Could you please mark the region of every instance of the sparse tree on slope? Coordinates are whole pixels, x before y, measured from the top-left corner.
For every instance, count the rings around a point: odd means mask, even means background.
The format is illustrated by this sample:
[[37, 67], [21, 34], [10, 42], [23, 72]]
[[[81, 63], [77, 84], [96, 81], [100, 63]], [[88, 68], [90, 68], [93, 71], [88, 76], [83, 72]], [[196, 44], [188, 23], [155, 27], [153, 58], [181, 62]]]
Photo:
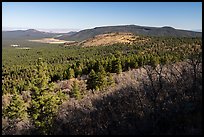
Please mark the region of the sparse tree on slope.
[[73, 83], [72, 87], [72, 91], [73, 97], [76, 97], [74, 98], [79, 99], [81, 97], [79, 89], [79, 85], [77, 81], [75, 80]]

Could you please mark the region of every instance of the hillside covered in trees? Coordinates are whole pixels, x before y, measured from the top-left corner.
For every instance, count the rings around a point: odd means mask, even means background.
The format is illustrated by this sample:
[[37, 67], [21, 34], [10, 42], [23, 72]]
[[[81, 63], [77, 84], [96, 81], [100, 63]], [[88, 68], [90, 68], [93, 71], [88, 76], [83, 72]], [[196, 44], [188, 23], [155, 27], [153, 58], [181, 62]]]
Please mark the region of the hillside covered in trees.
[[185, 30], [181, 30], [173, 28], [168, 26], [160, 27], [150, 27], [146, 26], [130, 25], [123, 25], [121, 26], [113, 26], [95, 27], [96, 28], [82, 30], [69, 36], [65, 35], [60, 36], [59, 39], [66, 40], [82, 41], [93, 37], [101, 34], [112, 33], [121, 32], [128, 33], [132, 33], [136, 35], [149, 36], [154, 36], [161, 37], [159, 36], [166, 37], [202, 37], [202, 33], [201, 32], [197, 32]]
[[21, 49], [6, 47], [2, 47], [2, 130], [3, 134], [24, 134], [37, 135], [41, 134], [52, 135], [75, 135], [79, 134], [92, 135], [100, 135], [104, 134], [111, 135], [122, 134], [135, 135], [176, 134], [201, 134], [202, 82], [202, 39], [198, 37], [165, 37], [143, 36], [142, 38], [149, 39], [139, 43], [135, 42], [129, 43], [117, 43], [106, 46], [96, 46], [91, 47], [51, 45], [46, 45], [34, 47], [30, 49]]

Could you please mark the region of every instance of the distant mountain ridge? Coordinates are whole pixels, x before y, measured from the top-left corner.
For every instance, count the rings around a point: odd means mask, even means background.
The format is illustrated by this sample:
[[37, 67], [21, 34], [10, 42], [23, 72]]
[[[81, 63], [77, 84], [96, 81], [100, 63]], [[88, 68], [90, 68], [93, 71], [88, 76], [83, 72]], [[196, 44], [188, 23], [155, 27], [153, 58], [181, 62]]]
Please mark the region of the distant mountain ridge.
[[57, 37], [62, 40], [81, 41], [91, 38], [97, 35], [108, 33], [120, 32], [131, 33], [138, 35], [152, 36], [156, 36], [175, 37], [202, 37], [202, 32], [198, 32], [186, 30], [182, 30], [176, 29], [172, 27], [167, 26], [161, 27], [149, 27], [145, 26], [129, 25], [125, 25], [121, 26], [110, 26], [100, 27], [96, 27], [92, 29], [88, 29], [82, 30], [72, 35], [66, 36], [68, 35], [62, 35], [61, 37]]
[[7, 39], [5, 40], [10, 39], [16, 39], [20, 40], [25, 39], [36, 39], [41, 38], [52, 37], [58, 34], [56, 33], [52, 33], [44, 32], [33, 29], [29, 29], [27, 30], [20, 30], [6, 31], [2, 31], [2, 38], [3, 40]]
[[202, 32], [202, 29], [193, 29], [195, 30], [191, 30], [197, 32]]
[[182, 30], [176, 29], [172, 27], [167, 26], [161, 27], [152, 27], [133, 25], [124, 25], [120, 26], [112, 26], [96, 27], [92, 29], [88, 29], [82, 30], [78, 32], [73, 31], [66, 33], [55, 33], [39, 31], [35, 29], [21, 30], [6, 31], [2, 31], [2, 39], [5, 40], [28, 40], [46, 38], [56, 38], [61, 40], [72, 41], [81, 41], [89, 39], [94, 37], [98, 35], [109, 33], [114, 33], [118, 32], [131, 33], [138, 35], [151, 36], [180, 37], [202, 37], [202, 32], [191, 31], [187, 30]]

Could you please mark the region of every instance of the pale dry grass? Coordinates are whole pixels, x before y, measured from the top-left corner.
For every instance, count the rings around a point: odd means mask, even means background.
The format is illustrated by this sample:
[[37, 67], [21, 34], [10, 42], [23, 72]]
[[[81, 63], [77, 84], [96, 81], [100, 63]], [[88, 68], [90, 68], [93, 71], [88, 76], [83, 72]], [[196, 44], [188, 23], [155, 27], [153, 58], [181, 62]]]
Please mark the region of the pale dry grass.
[[71, 43], [75, 41], [69, 41], [61, 40], [53, 38], [44, 38], [42, 39], [33, 40], [29, 40], [27, 41], [36, 42], [43, 43], [54, 44], [58, 44]]
[[139, 36], [137, 36], [131, 33], [111, 33], [107, 34], [104, 34], [98, 35], [90, 39], [86, 40], [83, 41], [78, 44], [83, 46], [82, 47], [100, 46], [105, 46], [114, 44], [119, 43], [125, 43], [132, 44], [134, 42], [144, 42], [148, 40], [149, 39], [143, 39]]

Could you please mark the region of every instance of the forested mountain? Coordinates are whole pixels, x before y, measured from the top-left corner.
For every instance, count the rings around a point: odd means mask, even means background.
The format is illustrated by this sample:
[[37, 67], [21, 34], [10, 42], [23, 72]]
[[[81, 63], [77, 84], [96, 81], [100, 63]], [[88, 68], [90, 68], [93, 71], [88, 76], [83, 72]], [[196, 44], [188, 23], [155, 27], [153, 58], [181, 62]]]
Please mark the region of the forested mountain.
[[139, 35], [154, 36], [164, 36], [183, 37], [202, 37], [202, 33], [201, 32], [197, 32], [185, 30], [180, 30], [170, 27], [167, 26], [159, 28], [160, 27], [151, 27], [132, 25], [126, 25], [122, 26], [110, 26], [100, 27], [96, 27], [92, 29], [88, 29], [82, 30], [70, 36], [64, 35], [60, 37], [59, 38], [59, 39], [66, 40], [80, 41], [85, 40], [89, 38], [91, 38], [97, 35], [108, 33], [119, 32], [124, 32], [131, 33]]
[[61, 36], [64, 35], [68, 36], [73, 34], [76, 32], [60, 33], [55, 33], [39, 31], [34, 29], [29, 29], [27, 30], [22, 30], [6, 31], [2, 31], [2, 47], [7, 47], [11, 45], [15, 45], [28, 46], [37, 46], [40, 44], [38, 43], [28, 41], [30, 40], [36, 40], [46, 38], [54, 38], [56, 39]]
[[138, 35], [151, 36], [178, 37], [202, 37], [202, 32], [198, 32], [185, 30], [180, 30], [170, 27], [167, 26], [159, 28], [160, 27], [151, 27], [132, 25], [125, 25], [123, 26], [110, 26], [100, 27], [96, 27], [92, 29], [88, 29], [82, 30], [78, 32], [71, 32], [73, 31], [66, 33], [54, 33], [44, 32], [33, 29], [24, 30], [6, 31], [2, 31], [2, 39], [5, 40], [14, 40], [18, 39], [19, 40], [24, 39], [22, 40], [29, 39], [35, 39], [51, 37], [56, 37], [57, 35], [57, 38], [62, 40], [79, 41], [83, 41], [101, 34], [111, 33], [118, 32], [132, 33]]
[[10, 40], [23, 39], [21, 40], [26, 39], [35, 39], [48, 37], [52, 37], [56, 35], [60, 35], [56, 33], [51, 33], [39, 31], [34, 29], [29, 29], [27, 30], [23, 30], [7, 31], [2, 31], [2, 39], [5, 40]]

